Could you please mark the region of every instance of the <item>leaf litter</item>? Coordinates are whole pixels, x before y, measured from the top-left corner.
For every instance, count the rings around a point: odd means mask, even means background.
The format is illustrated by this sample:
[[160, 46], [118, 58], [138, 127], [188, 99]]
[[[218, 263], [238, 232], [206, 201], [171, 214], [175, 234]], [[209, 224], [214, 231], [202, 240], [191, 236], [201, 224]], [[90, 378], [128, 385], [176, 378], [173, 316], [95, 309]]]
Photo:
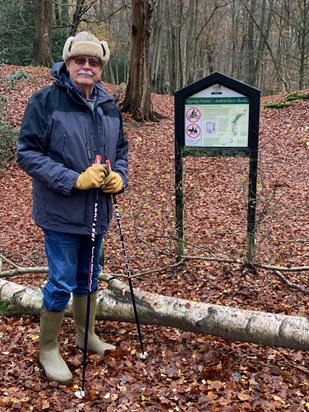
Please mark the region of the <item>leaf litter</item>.
[[[2, 374], [0, 393], [0, 411], [14, 410], [25, 411], [147, 411], [225, 412], [252, 411], [309, 411], [309, 357], [307, 352], [223, 340], [216, 337], [199, 335], [171, 328], [142, 325], [142, 332], [149, 356], [144, 362], [137, 355], [140, 349], [134, 325], [117, 322], [97, 322], [97, 332], [108, 341], [116, 343], [117, 351], [107, 353], [104, 357], [89, 353], [86, 380], [86, 396], [81, 401], [74, 394], [80, 387], [82, 372], [82, 352], [75, 347], [74, 326], [71, 319], [66, 319], [59, 339], [61, 351], [74, 375], [74, 382], [66, 387], [47, 381], [38, 364], [39, 316], [6, 317], [2, 315], [0, 327], [0, 355]], [[248, 160], [229, 158], [186, 158], [184, 164], [186, 255], [201, 256], [210, 260], [189, 259], [180, 268], [167, 268], [175, 262], [175, 225], [173, 96], [153, 94], [154, 109], [168, 117], [160, 122], [140, 124], [133, 121], [128, 114], [124, 114], [124, 127], [130, 143], [130, 171], [128, 192], [118, 197], [134, 286], [153, 292], [188, 299], [242, 308], [308, 317], [309, 300], [307, 296], [289, 288], [266, 269], [248, 270], [241, 263], [246, 253], [246, 215]], [[283, 109], [261, 109], [256, 248], [255, 257], [257, 262], [280, 266], [308, 266], [309, 248], [308, 196], [309, 192], [308, 153], [309, 101], [296, 99], [290, 107]], [[31, 179], [17, 167], [12, 157], [0, 175], [1, 211], [0, 253], [22, 266], [46, 265], [42, 233], [31, 221]], [[0, 92], [9, 120], [19, 127], [25, 106], [32, 93], [52, 81], [48, 69], [1, 65]], [[114, 220], [105, 241], [106, 264], [103, 271], [125, 275], [116, 224]], [[26, 285], [42, 285], [46, 279], [46, 274], [15, 275], [11, 280]], [[309, 289], [308, 271], [284, 273], [290, 280]], [[11, 81], [9, 76], [22, 68], [29, 76], [19, 81]], [[261, 101], [279, 101], [285, 96], [271, 96]], [[210, 258], [231, 259], [233, 263], [216, 261]], [[113, 92], [115, 86], [106, 84], [107, 91]], [[165, 268], [152, 273], [153, 268]]]

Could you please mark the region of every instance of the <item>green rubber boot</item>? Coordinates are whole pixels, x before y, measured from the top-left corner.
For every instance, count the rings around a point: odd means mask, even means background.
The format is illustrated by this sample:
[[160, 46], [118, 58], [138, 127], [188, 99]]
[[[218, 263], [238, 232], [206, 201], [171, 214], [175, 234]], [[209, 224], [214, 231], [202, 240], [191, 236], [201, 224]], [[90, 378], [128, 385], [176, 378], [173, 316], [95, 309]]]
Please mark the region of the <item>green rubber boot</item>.
[[73, 377], [67, 365], [59, 353], [59, 348], [57, 338], [60, 332], [64, 316], [64, 311], [60, 312], [53, 312], [42, 309], [41, 311], [40, 326], [40, 341], [39, 362], [42, 367], [43, 368], [48, 379], [64, 385], [68, 384], [72, 381]]
[[[87, 349], [95, 352], [101, 355], [107, 350], [114, 350], [117, 348], [115, 346], [110, 344], [103, 341], [95, 334], [94, 329], [97, 305], [96, 297], [97, 295], [96, 293], [92, 293], [90, 297], [90, 308], [89, 321], [88, 338]], [[85, 328], [86, 320], [87, 304], [87, 300], [88, 296], [86, 295], [79, 296], [73, 295], [72, 310], [76, 328], [77, 335], [76, 338], [76, 344], [80, 349], [84, 349]]]

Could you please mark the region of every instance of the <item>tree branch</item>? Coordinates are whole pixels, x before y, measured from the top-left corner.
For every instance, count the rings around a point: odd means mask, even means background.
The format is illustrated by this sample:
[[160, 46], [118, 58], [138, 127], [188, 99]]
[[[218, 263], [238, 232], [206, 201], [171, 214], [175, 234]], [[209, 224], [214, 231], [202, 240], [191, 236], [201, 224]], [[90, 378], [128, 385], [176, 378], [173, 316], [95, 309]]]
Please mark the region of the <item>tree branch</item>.
[[[185, 256], [181, 256], [180, 261], [171, 264], [135, 274], [132, 278], [142, 277], [147, 275], [164, 271], [170, 269], [174, 269], [184, 264], [185, 261], [189, 259], [196, 260], [202, 260], [214, 262], [228, 263], [241, 264], [245, 265], [245, 263], [239, 260], [233, 259], [215, 257], [193, 256]], [[280, 271], [293, 272], [309, 271], [309, 266], [293, 267], [283, 267], [264, 264], [254, 264], [253, 267], [271, 270], [290, 288], [298, 290], [307, 295], [309, 295], [309, 290], [288, 280]], [[19, 266], [4, 256], [0, 254], [0, 258], [1, 258], [14, 267], [14, 269], [11, 269], [0, 271], [0, 278], [5, 277], [10, 277], [16, 275], [35, 273], [47, 273], [49, 268], [45, 266], [39, 267], [23, 267]], [[118, 274], [112, 274], [111, 277], [118, 278], [126, 277], [126, 275]], [[101, 279], [105, 276], [110, 276], [102, 273], [99, 278]]]
[[296, 284], [296, 283], [289, 281], [280, 271], [276, 270], [273, 272], [289, 287], [300, 291], [306, 295], [309, 295], [309, 290], [301, 286]]
[[277, 63], [271, 47], [260, 27], [259, 25], [252, 14], [251, 14], [249, 9], [245, 1], [241, 0], [241, 2], [246, 10], [249, 16], [249, 18], [251, 18], [257, 29], [260, 33], [262, 36], [266, 46], [271, 56], [273, 64], [274, 64], [275, 70], [278, 75], [283, 83], [287, 92], [288, 88], [288, 85], [286, 81], [280, 71], [279, 65]]
[[17, 268], [3, 271], [0, 272], [0, 278], [3, 277], [10, 277], [16, 275], [34, 273], [47, 273], [48, 271], [48, 267], [23, 267], [17, 266], [15, 267]]
[[196, 42], [198, 41], [204, 29], [211, 20], [217, 10], [217, 9], [222, 8], [226, 6], [227, 6], [227, 2], [224, 1], [222, 5], [215, 5], [214, 9], [212, 11], [210, 16], [203, 25], [200, 30], [196, 37]]
[[10, 265], [14, 267], [18, 268], [21, 267], [16, 264], [11, 260], [5, 257], [4, 255], [0, 254], [0, 258], [4, 261], [8, 263]]

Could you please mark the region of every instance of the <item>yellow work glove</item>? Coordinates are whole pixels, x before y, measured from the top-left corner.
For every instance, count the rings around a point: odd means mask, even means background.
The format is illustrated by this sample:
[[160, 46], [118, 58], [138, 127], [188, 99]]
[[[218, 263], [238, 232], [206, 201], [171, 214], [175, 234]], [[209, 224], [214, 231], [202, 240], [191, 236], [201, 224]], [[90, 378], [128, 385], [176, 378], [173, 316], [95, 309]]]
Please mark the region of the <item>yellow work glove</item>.
[[104, 179], [107, 173], [107, 171], [104, 165], [98, 163], [94, 163], [83, 172], [81, 173], [77, 179], [75, 184], [75, 188], [77, 188], [81, 190], [87, 190], [93, 188], [100, 188], [104, 182]]
[[117, 173], [113, 171], [111, 171], [106, 177], [104, 180], [103, 186], [102, 187], [102, 191], [105, 193], [114, 194], [118, 193], [122, 190], [123, 186], [123, 182], [121, 176]]

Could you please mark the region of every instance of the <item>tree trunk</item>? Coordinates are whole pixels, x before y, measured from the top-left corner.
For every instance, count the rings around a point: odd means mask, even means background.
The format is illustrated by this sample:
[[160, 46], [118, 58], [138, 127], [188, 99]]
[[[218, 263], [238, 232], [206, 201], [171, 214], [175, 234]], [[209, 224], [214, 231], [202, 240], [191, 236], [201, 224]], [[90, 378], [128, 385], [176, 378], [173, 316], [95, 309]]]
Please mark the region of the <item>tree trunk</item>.
[[[163, 73], [162, 66], [163, 59], [162, 56], [162, 50], [164, 27], [163, 23], [164, 19], [164, 13], [163, 0], [158, 0], [156, 7], [156, 19], [153, 23], [153, 30], [152, 53], [152, 57], [151, 72], [150, 76], [151, 80], [151, 84], [153, 88], [156, 92], [162, 93], [163, 90], [162, 85], [162, 78], [163, 80], [162, 71]], [[161, 84], [161, 87], [158, 85]]]
[[309, 27], [308, 22], [309, 8], [309, 4], [307, 0], [300, 3], [300, 24], [297, 28], [298, 36], [297, 34], [298, 41], [297, 41], [299, 49], [299, 88], [304, 89], [306, 85], [307, 68], [308, 58], [308, 37]]
[[169, 21], [169, 30], [167, 30], [167, 44], [168, 66], [168, 77], [169, 91], [172, 95], [177, 89], [176, 84], [176, 74], [175, 69], [176, 65], [175, 58], [175, 43], [174, 32], [172, 24], [172, 14], [170, 8], [169, 0], [166, 12], [167, 14], [167, 21]]
[[273, 18], [274, 18], [273, 13], [273, 6], [274, 0], [263, 0], [261, 7], [260, 5], [261, 10], [261, 14], [260, 25], [258, 28], [259, 33], [257, 42], [255, 63], [254, 72], [255, 74], [253, 86], [260, 87], [260, 80], [262, 72], [262, 68], [263, 64], [266, 45], [266, 41], [268, 42], [269, 37], [271, 32], [271, 26]]
[[167, 7], [166, 11], [167, 15], [167, 20], [169, 23], [169, 27], [167, 33], [167, 44], [168, 64], [168, 68], [170, 88], [170, 92], [173, 93], [177, 90], [184, 85], [183, 78], [185, 75], [185, 71], [183, 70], [182, 57], [182, 47], [181, 36], [183, 28], [182, 23], [184, 4], [183, 0], [176, 2], [170, 1], [167, 2]]
[[253, 19], [255, 14], [256, 4], [256, 0], [250, 0], [249, 6], [248, 7], [251, 18], [248, 19], [247, 40], [247, 60], [248, 64], [247, 79], [246, 79], [248, 84], [254, 86], [255, 86], [254, 81], [255, 76], [254, 69], [254, 63], [255, 51], [254, 49], [255, 45], [254, 32], [254, 23]]
[[[174, 327], [182, 330], [221, 337], [228, 340], [241, 341], [270, 346], [291, 348], [301, 350], [309, 350], [309, 320], [302, 317], [274, 314], [240, 309], [164, 296], [135, 289], [136, 303], [140, 322], [146, 324]], [[105, 275], [105, 279], [108, 283], [108, 288], [98, 293], [98, 309], [97, 318], [103, 320], [109, 320], [135, 323], [129, 287], [122, 282], [110, 276]], [[40, 288], [30, 288], [0, 279], [0, 300], [8, 306], [5, 314], [9, 315], [24, 314], [39, 314], [42, 302], [42, 292]], [[67, 308], [67, 316], [71, 316], [71, 304]]]
[[35, 0], [35, 35], [34, 54], [34, 58], [32, 64], [37, 66], [41, 66], [50, 67], [53, 63], [51, 48], [51, 37], [52, 15], [52, 0]]
[[189, 10], [189, 14], [188, 31], [186, 37], [185, 61], [185, 74], [184, 85], [188, 85], [194, 81], [195, 63], [196, 65], [195, 56], [196, 58], [197, 43], [199, 43], [195, 41], [197, 28], [196, 24], [197, 18], [197, 10], [198, 4], [197, 0], [190, 0]]
[[121, 105], [122, 112], [130, 112], [135, 120], [142, 121], [156, 120], [156, 116], [153, 111], [151, 99], [149, 72], [149, 56], [150, 22], [152, 10], [150, 3], [146, 0], [132, 0], [132, 35], [130, 61], [129, 78], [125, 98]]

